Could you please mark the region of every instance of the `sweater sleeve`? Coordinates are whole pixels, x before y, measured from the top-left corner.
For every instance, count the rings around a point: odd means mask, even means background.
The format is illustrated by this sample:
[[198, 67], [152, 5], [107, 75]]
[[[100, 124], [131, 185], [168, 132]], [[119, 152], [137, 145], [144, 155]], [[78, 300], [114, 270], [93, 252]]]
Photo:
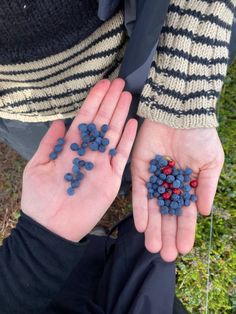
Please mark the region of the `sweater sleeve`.
[[138, 115], [151, 120], [163, 123], [175, 128], [187, 128], [214, 127], [218, 126], [216, 115], [216, 103], [223, 84], [223, 81], [227, 71], [228, 57], [229, 52], [228, 48], [230, 40], [232, 28], [234, 12], [236, 5], [236, 0], [217, 0], [213, 1], [199, 0], [171, 0], [154, 59], [152, 63], [148, 78], [142, 92], [138, 109]]
[[13, 313], [26, 314], [31, 313], [41, 313], [48, 305], [53, 298], [59, 291], [73, 269], [79, 261], [87, 245], [87, 241], [80, 243], [71, 242], [60, 237], [49, 231], [26, 215], [22, 213], [16, 227], [8, 238], [4, 240], [3, 245], [0, 249], [0, 311], [2, 314]]

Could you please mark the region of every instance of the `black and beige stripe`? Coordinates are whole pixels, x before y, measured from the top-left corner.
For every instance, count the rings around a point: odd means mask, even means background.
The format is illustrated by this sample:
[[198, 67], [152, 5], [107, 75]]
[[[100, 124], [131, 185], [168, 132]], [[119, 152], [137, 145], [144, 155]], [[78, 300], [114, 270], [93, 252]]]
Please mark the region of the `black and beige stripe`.
[[82, 41], [77, 45], [61, 53], [36, 61], [21, 64], [7, 65], [0, 65], [0, 117], [10, 119], [14, 119], [27, 122], [39, 122], [53, 120], [60, 118], [73, 117], [82, 104], [90, 88], [98, 81], [103, 78], [115, 79], [118, 75], [120, 64], [124, 54], [125, 47], [127, 40], [124, 30], [123, 19], [123, 14], [120, 12], [103, 24], [93, 33], [89, 37]]
[[182, 0], [171, 0], [165, 24], [162, 30], [158, 47], [149, 75], [142, 93], [138, 110], [139, 115], [146, 118], [164, 123], [172, 127], [179, 128], [215, 127], [218, 125], [215, 113], [216, 104], [223, 82], [227, 70], [228, 54], [228, 46], [230, 39], [233, 16], [236, 0], [215, 1], [207, 0], [196, 0], [192, 1]]

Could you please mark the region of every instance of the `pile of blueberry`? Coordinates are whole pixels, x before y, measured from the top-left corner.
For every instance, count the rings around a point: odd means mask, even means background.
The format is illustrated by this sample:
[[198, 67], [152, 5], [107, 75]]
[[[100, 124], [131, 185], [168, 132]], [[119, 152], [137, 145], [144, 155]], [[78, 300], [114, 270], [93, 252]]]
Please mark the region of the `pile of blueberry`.
[[182, 214], [182, 206], [189, 206], [193, 202], [197, 201], [197, 196], [190, 192], [192, 188], [196, 188], [199, 182], [195, 179], [191, 180], [192, 169], [188, 168], [184, 170], [175, 168], [175, 161], [170, 159], [170, 158], [159, 155], [156, 155], [156, 157], [150, 161], [149, 171], [151, 175], [146, 185], [148, 192], [148, 199], [156, 198], [159, 206], [161, 214], [165, 215], [169, 214], [179, 216]]
[[[81, 139], [81, 146], [77, 143], [73, 143], [70, 145], [70, 149], [76, 152], [80, 157], [85, 155], [88, 148], [92, 151], [97, 151], [103, 153], [105, 152], [110, 141], [104, 136], [110, 127], [106, 124], [102, 125], [101, 129], [99, 131], [94, 123], [84, 124], [86, 123], [80, 123], [78, 127]], [[79, 187], [81, 182], [85, 175], [81, 170], [83, 168], [88, 171], [92, 170], [94, 168], [94, 164], [92, 162], [83, 160], [83, 159], [77, 157], [73, 159], [72, 172], [65, 174], [64, 179], [68, 182], [70, 182], [70, 186], [67, 190], [67, 195], [71, 196], [75, 193], [75, 189]], [[55, 160], [58, 156], [58, 153], [61, 152], [65, 141], [63, 138], [59, 138], [53, 152], [49, 156], [51, 160]], [[117, 152], [115, 148], [113, 148], [108, 151], [111, 156], [115, 156]]]

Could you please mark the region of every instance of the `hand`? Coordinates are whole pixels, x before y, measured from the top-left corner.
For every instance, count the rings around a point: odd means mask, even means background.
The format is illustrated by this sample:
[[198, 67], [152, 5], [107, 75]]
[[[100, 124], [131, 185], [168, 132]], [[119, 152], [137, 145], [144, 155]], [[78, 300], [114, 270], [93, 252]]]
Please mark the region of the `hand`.
[[[23, 212], [48, 229], [57, 234], [69, 240], [78, 241], [86, 235], [97, 223], [102, 217], [113, 201], [117, 194], [121, 183], [121, 178], [135, 138], [137, 126], [137, 122], [133, 119], [129, 121], [123, 130], [131, 102], [131, 93], [122, 91], [124, 87], [124, 80], [116, 79], [111, 83], [107, 80], [103, 80], [96, 84], [87, 97], [79, 113], [75, 118], [66, 135], [64, 122], [59, 120], [54, 122], [42, 140], [36, 153], [26, 167], [23, 176], [23, 187], [21, 207]], [[106, 135], [110, 140], [109, 148], [117, 147], [117, 155], [111, 159], [108, 150], [104, 153], [87, 151], [83, 159], [94, 163], [93, 171], [85, 171], [85, 177], [73, 196], [68, 196], [66, 192], [69, 185], [64, 179], [64, 174], [71, 171], [73, 158], [79, 157], [76, 152], [70, 150], [70, 144], [74, 142], [80, 143], [79, 133], [77, 128], [78, 124], [94, 122], [99, 128], [103, 124], [109, 124], [110, 127]], [[54, 149], [57, 139], [65, 136], [65, 143], [63, 150], [55, 161], [49, 160], [49, 155]]]
[[[192, 248], [194, 243], [196, 222], [197, 218], [197, 210], [203, 215], [209, 215], [213, 203], [218, 181], [224, 160], [224, 153], [216, 129], [212, 128], [194, 129], [174, 129], [160, 123], [145, 120], [138, 134], [133, 153], [131, 166], [132, 170], [133, 198], [133, 204], [134, 218], [136, 227], [139, 232], [145, 232], [145, 246], [151, 252], [156, 252], [160, 251], [162, 258], [167, 261], [173, 261], [176, 257], [178, 253], [185, 254], [189, 252]], [[198, 199], [197, 203], [193, 203], [188, 207], [183, 207], [183, 214], [179, 217], [167, 215], [163, 216], [160, 214], [156, 199], [148, 200], [145, 182], [149, 180], [150, 175], [148, 169], [150, 161], [157, 154], [166, 155], [172, 158], [176, 163], [178, 168], [183, 168], [190, 167], [193, 171], [193, 177], [198, 178], [198, 185], [196, 192]]]

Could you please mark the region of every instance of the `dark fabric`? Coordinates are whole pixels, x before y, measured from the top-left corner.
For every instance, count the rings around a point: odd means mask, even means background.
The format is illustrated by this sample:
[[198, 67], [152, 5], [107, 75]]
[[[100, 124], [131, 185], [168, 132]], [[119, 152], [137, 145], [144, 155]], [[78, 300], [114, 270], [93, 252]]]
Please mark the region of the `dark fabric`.
[[143, 235], [136, 232], [134, 226], [132, 216], [127, 218], [119, 224], [118, 239], [89, 235], [82, 243], [76, 244], [61, 238], [44, 228], [23, 213], [16, 227], [0, 248], [0, 314], [27, 314], [31, 313], [58, 314], [70, 314], [74, 313], [83, 314], [126, 314], [130, 313], [141, 314], [182, 314], [186, 313], [179, 301], [174, 298], [175, 280], [175, 264], [162, 261], [159, 254], [151, 254], [144, 249], [144, 242]]
[[103, 23], [97, 16], [98, 5], [96, 0], [36, 0], [32, 1], [28, 0], [1, 0], [0, 11], [0, 27], [1, 31], [0, 40], [0, 64], [8, 64], [26, 62], [50, 56], [65, 50], [80, 42], [93, 32]]

